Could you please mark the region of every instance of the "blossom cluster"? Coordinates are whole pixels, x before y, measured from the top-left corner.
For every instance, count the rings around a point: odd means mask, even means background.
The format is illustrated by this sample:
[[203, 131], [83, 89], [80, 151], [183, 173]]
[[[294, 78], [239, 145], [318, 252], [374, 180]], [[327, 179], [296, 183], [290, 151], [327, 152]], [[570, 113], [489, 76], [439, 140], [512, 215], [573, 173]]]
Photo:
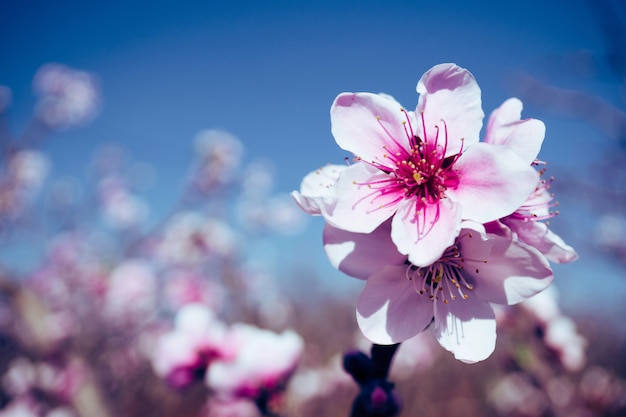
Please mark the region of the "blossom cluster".
[[514, 97], [508, 100], [490, 114], [482, 142], [480, 138], [484, 114], [482, 109], [480, 88], [470, 72], [454, 64], [439, 64], [427, 71], [417, 83], [418, 102], [415, 110], [407, 110], [388, 94], [341, 93], [334, 101], [330, 110], [332, 133], [338, 145], [355, 156], [350, 165], [328, 165], [305, 176], [300, 189], [291, 195], [307, 214], [323, 216], [326, 222], [323, 235], [325, 250], [332, 265], [348, 275], [367, 281], [357, 303], [357, 322], [364, 335], [375, 344], [388, 345], [402, 342], [429, 328], [439, 343], [459, 360], [470, 363], [484, 360], [494, 351], [496, 339], [496, 322], [492, 304], [512, 305], [521, 302], [546, 289], [554, 279], [550, 262], [564, 263], [577, 259], [577, 253], [548, 227], [546, 220], [554, 216], [553, 208], [556, 204], [549, 190], [551, 181], [543, 178], [543, 162], [537, 159], [545, 134], [545, 125], [537, 119], [521, 119], [522, 102]]
[[[0, 254], [0, 336], [2, 347], [0, 358], [0, 415], [37, 417], [133, 415], [136, 406], [124, 396], [137, 396], [142, 389], [153, 397], [144, 408], [150, 416], [157, 409], [172, 415], [186, 414], [185, 405], [176, 405], [176, 400], [195, 390], [204, 394], [193, 407], [201, 416], [269, 415], [304, 355], [304, 340], [289, 323], [290, 302], [278, 290], [272, 265], [249, 262], [255, 238], [299, 231], [307, 218], [292, 204], [276, 207], [290, 196], [274, 193], [272, 168], [267, 164], [254, 163], [248, 168], [244, 166], [242, 141], [222, 130], [201, 130], [195, 138], [195, 155], [183, 187], [169, 215], [155, 223], [151, 206], [143, 194], [156, 180], [156, 170], [149, 164], [133, 161], [121, 147], [110, 145], [94, 153], [86, 179], [58, 179], [50, 176], [52, 162], [37, 146], [50, 135], [88, 123], [101, 108], [97, 77], [59, 64], [46, 64], [35, 74], [33, 88], [38, 98], [33, 116], [20, 134], [5, 120], [11, 96], [9, 88], [0, 86]], [[16, 271], [10, 249], [24, 245], [38, 255], [22, 272]], [[264, 180], [263, 187], [249, 183], [246, 168]], [[244, 216], [247, 206], [255, 206], [255, 215]], [[161, 385], [172, 393], [153, 389]]]
[[210, 390], [220, 397], [228, 399], [245, 399], [256, 400], [263, 396], [270, 397], [284, 390], [286, 382], [295, 370], [303, 351], [303, 339], [296, 333], [289, 330], [279, 334], [244, 323], [237, 323], [229, 326], [217, 319], [213, 311], [199, 303], [188, 303], [177, 312], [174, 329], [159, 336], [153, 355], [152, 362], [156, 373], [167, 380], [169, 384], [176, 388], [184, 388], [191, 384], [198, 378], [203, 379]]
[[[38, 99], [32, 119], [23, 126], [8, 122], [11, 91], [0, 85], [0, 398], [0, 417], [106, 417], [111, 416], [292, 417], [362, 415], [569, 416], [625, 415], [626, 381], [620, 367], [618, 334], [602, 329], [608, 320], [585, 321], [582, 311], [570, 316], [554, 299], [550, 262], [568, 263], [578, 255], [547, 227], [554, 205], [544, 164], [536, 159], [543, 136], [543, 123], [533, 119], [521, 120], [521, 101], [511, 98], [491, 114], [482, 143], [475, 140], [476, 89], [470, 73], [451, 65], [436, 67], [422, 79], [417, 111], [403, 110], [389, 95], [340, 94], [331, 114], [337, 139], [357, 128], [358, 140], [337, 140], [358, 156], [351, 165], [328, 165], [307, 176], [294, 196], [304, 211], [325, 217], [324, 245], [333, 266], [365, 284], [355, 319], [352, 296], [322, 285], [308, 255], [279, 250], [280, 273], [267, 249], [298, 232], [308, 219], [287, 194], [273, 192], [275, 167], [262, 158], [246, 164], [244, 143], [226, 130], [202, 130], [190, 141], [195, 153], [181, 181], [181, 190], [155, 202], [149, 199], [161, 171], [113, 144], [95, 151], [83, 178], [55, 176], [54, 158], [43, 151], [57, 146], [54, 141], [38, 147], [45, 138], [89, 121], [100, 108], [99, 89], [94, 75], [53, 63], [38, 70], [33, 87]], [[495, 336], [492, 325], [495, 316], [499, 348], [480, 367], [464, 367], [438, 346], [442, 344], [466, 362], [486, 356]], [[383, 136], [375, 146], [368, 145], [367, 127], [371, 117]], [[615, 237], [615, 222], [607, 222], [602, 237]], [[401, 132], [394, 130], [395, 111], [400, 111]], [[372, 155], [377, 146], [386, 149], [380, 157]], [[161, 217], [156, 217], [166, 204], [171, 209]]]

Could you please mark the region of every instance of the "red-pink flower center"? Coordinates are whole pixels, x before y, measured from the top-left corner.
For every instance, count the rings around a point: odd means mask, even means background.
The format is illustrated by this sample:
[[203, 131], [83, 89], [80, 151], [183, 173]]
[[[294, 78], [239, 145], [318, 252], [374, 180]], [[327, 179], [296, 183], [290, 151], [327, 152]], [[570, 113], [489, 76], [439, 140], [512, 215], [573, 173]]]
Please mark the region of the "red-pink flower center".
[[358, 185], [366, 185], [382, 194], [396, 194], [398, 197], [388, 204], [396, 204], [399, 200], [416, 197], [416, 210], [419, 211], [424, 205], [437, 203], [440, 199], [445, 198], [446, 189], [455, 188], [459, 185], [459, 175], [453, 168], [454, 164], [462, 154], [462, 150], [457, 154], [446, 157], [448, 138], [447, 126], [443, 120], [443, 143], [440, 143], [440, 127], [436, 125], [434, 137], [427, 134], [423, 113], [421, 116], [424, 138], [419, 137], [414, 131], [408, 114], [405, 110], [401, 109], [407, 119], [402, 122], [405, 134], [409, 144], [408, 148], [400, 143], [383, 125], [378, 116], [379, 124], [391, 141], [399, 151], [393, 153], [389, 152], [387, 146], [383, 147], [385, 152], [382, 159], [378, 161], [365, 162], [388, 174], [389, 178], [375, 182], [365, 183], [358, 183]]

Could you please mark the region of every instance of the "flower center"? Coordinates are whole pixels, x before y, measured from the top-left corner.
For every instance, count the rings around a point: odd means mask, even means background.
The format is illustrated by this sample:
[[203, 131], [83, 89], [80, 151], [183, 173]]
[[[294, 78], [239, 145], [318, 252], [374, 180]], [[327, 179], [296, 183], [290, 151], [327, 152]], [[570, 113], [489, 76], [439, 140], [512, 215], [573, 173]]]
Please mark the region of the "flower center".
[[451, 300], [455, 300], [459, 297], [462, 299], [470, 298], [465, 291], [471, 291], [475, 288], [468, 280], [464, 272], [464, 259], [461, 254], [457, 245], [448, 248], [437, 262], [425, 267], [418, 267], [411, 264], [407, 266], [406, 275], [407, 279], [412, 280], [416, 293], [428, 296], [430, 300], [435, 301], [442, 299], [446, 305]]
[[462, 154], [463, 149], [457, 154], [446, 157], [448, 138], [447, 126], [443, 120], [443, 144], [440, 138], [440, 127], [436, 124], [434, 137], [426, 133], [426, 127], [423, 112], [421, 118], [424, 135], [423, 139], [414, 132], [409, 115], [406, 110], [400, 109], [405, 115], [406, 120], [402, 122], [404, 131], [409, 144], [408, 148], [397, 140], [382, 123], [378, 115], [377, 119], [379, 124], [398, 151], [394, 153], [389, 152], [388, 147], [384, 146], [383, 159], [376, 161], [362, 161], [388, 174], [388, 178], [374, 182], [354, 183], [358, 185], [365, 185], [374, 190], [372, 196], [392, 194], [398, 196], [386, 205], [395, 204], [401, 200], [416, 197], [416, 210], [418, 211], [426, 205], [436, 203], [445, 196], [446, 189], [458, 187], [459, 177], [457, 171], [452, 168], [454, 164]]
[[396, 167], [391, 173], [395, 179], [397, 188], [401, 190], [406, 198], [416, 196], [418, 200], [418, 208], [426, 204], [433, 204], [445, 197], [445, 192], [448, 188], [458, 186], [458, 174], [451, 167], [453, 162], [457, 159], [459, 155], [445, 158], [446, 146], [440, 146], [438, 142], [439, 130], [437, 126], [437, 134], [433, 141], [424, 140], [408, 131], [409, 141], [411, 148], [405, 153], [399, 152], [392, 156], [387, 156]]

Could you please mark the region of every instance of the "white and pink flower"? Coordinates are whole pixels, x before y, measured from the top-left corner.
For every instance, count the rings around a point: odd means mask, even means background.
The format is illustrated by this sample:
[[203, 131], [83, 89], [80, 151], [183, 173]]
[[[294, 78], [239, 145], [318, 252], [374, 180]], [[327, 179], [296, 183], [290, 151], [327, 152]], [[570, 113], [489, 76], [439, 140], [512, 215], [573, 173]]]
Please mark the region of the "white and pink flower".
[[187, 386], [195, 380], [203, 378], [208, 367], [214, 359], [222, 356], [226, 334], [226, 326], [216, 318], [213, 312], [203, 305], [194, 303], [184, 306], [177, 314], [174, 329], [162, 335], [159, 339], [152, 358], [152, 363], [156, 374], [164, 378], [170, 385], [180, 388]]
[[[325, 232], [326, 251], [332, 263], [344, 272], [363, 278], [369, 269], [366, 284], [357, 302], [357, 321], [364, 335], [372, 342], [378, 344], [393, 344], [408, 340], [429, 327], [441, 346], [453, 353], [457, 359], [470, 363], [480, 361], [488, 357], [495, 348], [496, 334], [496, 319], [490, 303], [511, 305], [521, 302], [546, 288], [552, 282], [553, 274], [545, 257], [533, 248], [521, 242], [485, 232], [475, 225], [466, 224], [460, 235], [438, 260], [427, 266], [416, 266], [400, 254], [385, 257], [384, 253], [393, 253], [394, 245], [385, 230], [367, 234], [353, 233], [327, 226]], [[377, 248], [382, 256], [372, 256], [372, 248]], [[389, 230], [388, 222], [380, 227]]]
[[283, 390], [287, 381], [295, 371], [304, 349], [303, 339], [296, 333], [288, 330], [279, 334], [242, 323], [237, 323], [230, 328], [224, 345], [227, 350], [224, 355], [213, 362], [207, 371], [206, 380], [207, 386], [221, 397], [232, 398], [240, 397], [253, 399], [262, 394], [270, 396]]
[[407, 111], [390, 96], [367, 93], [342, 93], [335, 100], [331, 109], [332, 132], [338, 145], [356, 156], [356, 162], [342, 171], [333, 187], [333, 192], [340, 197], [321, 211], [327, 222], [337, 228], [360, 233], [370, 233], [388, 219], [392, 219], [391, 236], [399, 251], [414, 265], [426, 266], [437, 260], [454, 241], [460, 232], [462, 219], [482, 223], [493, 221], [513, 213], [528, 197], [536, 185], [536, 172], [510, 147], [478, 142], [484, 114], [481, 107], [480, 90], [474, 78], [468, 71], [453, 64], [440, 64], [427, 71], [416, 86], [420, 95], [416, 111]]
[[101, 103], [98, 81], [95, 76], [86, 72], [73, 69], [60, 64], [52, 63], [41, 66], [35, 75], [33, 82], [34, 91], [39, 97], [36, 110], [37, 117], [42, 123], [50, 128], [61, 130], [74, 126], [84, 124], [92, 120], [99, 111]]
[[[545, 168], [538, 171], [536, 187], [523, 204], [512, 213], [500, 219], [500, 223], [506, 226], [517, 238], [540, 251], [551, 261], [559, 263], [567, 263], [576, 260], [578, 256], [575, 250], [564, 242], [560, 237], [549, 229], [546, 223], [542, 222], [553, 217], [558, 213], [551, 211], [556, 204], [550, 190], [552, 179], [546, 180], [542, 178]], [[542, 163], [536, 160], [545, 135], [545, 125], [537, 119], [521, 119], [522, 105], [521, 101], [515, 98], [507, 99], [498, 109], [493, 111], [490, 117], [484, 141], [495, 145], [503, 145], [510, 146], [528, 165], [538, 165]]]

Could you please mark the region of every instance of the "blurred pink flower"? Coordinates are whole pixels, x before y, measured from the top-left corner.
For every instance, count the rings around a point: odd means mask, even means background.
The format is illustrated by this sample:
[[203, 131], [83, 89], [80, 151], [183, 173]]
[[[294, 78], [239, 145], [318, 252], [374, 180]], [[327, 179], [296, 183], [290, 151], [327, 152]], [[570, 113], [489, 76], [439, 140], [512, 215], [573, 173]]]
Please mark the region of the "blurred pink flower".
[[236, 248], [237, 236], [228, 224], [217, 218], [208, 217], [198, 212], [178, 212], [167, 224], [157, 248], [157, 257], [164, 263], [179, 266], [194, 266], [212, 260], [217, 260], [234, 255]]
[[543, 340], [548, 349], [555, 355], [565, 370], [569, 372], [575, 372], [580, 370], [586, 365], [586, 353], [587, 341], [585, 337], [578, 333], [576, 324], [573, 320], [562, 313], [557, 302], [557, 293], [555, 287], [551, 287], [546, 290], [530, 298], [519, 305], [525, 311], [533, 318], [541, 330], [543, 336]]
[[207, 368], [215, 359], [223, 356], [223, 352], [226, 334], [226, 326], [216, 318], [213, 312], [204, 305], [193, 303], [181, 308], [176, 317], [174, 329], [162, 335], [158, 341], [152, 357], [152, 364], [156, 374], [164, 378], [171, 385], [178, 388], [184, 387], [190, 384], [195, 380], [201, 380], [204, 376]]
[[499, 415], [508, 416], [540, 417], [546, 415], [546, 411], [549, 406], [549, 401], [547, 395], [532, 382], [530, 375], [520, 372], [503, 375], [497, 380], [487, 394], [486, 399], [496, 410]]
[[545, 290], [531, 297], [518, 305], [535, 319], [538, 324], [544, 326], [561, 315], [561, 312], [557, 302], [557, 294], [554, 286], [550, 286]]
[[7, 165], [8, 173], [13, 183], [20, 188], [28, 190], [35, 190], [39, 189], [48, 174], [50, 167], [50, 163], [47, 157], [41, 152], [34, 150], [21, 150], [11, 155]]
[[420, 96], [415, 112], [407, 111], [391, 97], [367, 93], [342, 93], [335, 100], [331, 109], [332, 132], [338, 145], [356, 155], [358, 162], [342, 171], [334, 187], [339, 197], [331, 211], [322, 214], [332, 226], [354, 232], [369, 233], [386, 220], [392, 218], [391, 236], [399, 251], [407, 255], [412, 265], [425, 266], [435, 262], [454, 241], [460, 230], [463, 218], [483, 223], [506, 216], [520, 206], [532, 191], [536, 183], [536, 172], [509, 147], [478, 143], [484, 114], [481, 108], [480, 89], [469, 71], [452, 64], [440, 64], [426, 72], [416, 87]]
[[108, 287], [106, 291], [104, 311], [109, 317], [127, 319], [131, 320], [138, 319], [145, 319], [154, 315], [156, 311], [157, 295], [157, 285], [155, 272], [153, 267], [148, 261], [141, 259], [126, 259], [112, 270], [108, 279]]
[[[363, 277], [364, 269], [353, 266], [363, 262], [373, 266], [371, 251], [361, 250], [361, 246], [375, 246], [382, 255], [377, 268], [373, 269], [357, 302], [357, 321], [364, 335], [371, 341], [378, 344], [392, 344], [402, 342], [420, 333], [434, 321], [431, 330], [441, 346], [453, 353], [457, 359], [470, 363], [486, 359], [495, 348], [496, 332], [495, 316], [490, 303], [511, 305], [520, 302], [543, 290], [552, 282], [553, 274], [546, 259], [534, 249], [520, 242], [469, 228], [463, 229], [455, 244], [447, 249], [439, 260], [426, 267], [414, 266], [405, 259], [384, 255], [393, 251], [393, 243], [386, 233], [376, 231], [369, 235], [352, 233], [326, 226], [325, 242], [334, 242], [325, 251], [342, 272], [355, 271]], [[353, 250], [346, 251], [346, 246], [337, 242], [353, 242]], [[380, 227], [389, 227], [387, 222]]]
[[282, 391], [290, 377], [296, 369], [304, 348], [304, 343], [301, 337], [294, 332], [288, 330], [279, 334], [242, 323], [237, 323], [230, 328], [225, 342], [227, 350], [223, 356], [215, 360], [208, 369], [206, 377], [206, 383], [208, 387], [222, 397], [239, 397], [255, 399], [260, 395], [270, 395]]
[[232, 134], [226, 131], [218, 130], [204, 130], [198, 133], [195, 138], [195, 147], [197, 158], [191, 174], [191, 183], [197, 191], [203, 192], [207, 192], [230, 183], [235, 177], [235, 173], [239, 172], [243, 151], [243, 145], [239, 139]]
[[224, 288], [218, 283], [192, 269], [182, 268], [175, 268], [166, 272], [164, 288], [164, 293], [165, 301], [172, 310], [177, 310], [188, 304], [197, 303], [205, 305], [213, 311], [219, 311], [224, 301]]
[[84, 380], [84, 370], [78, 363], [70, 362], [63, 366], [58, 365], [50, 362], [33, 362], [23, 357], [19, 357], [10, 362], [7, 370], [2, 380], [2, 384], [5, 390], [13, 396], [18, 397], [26, 397], [32, 394], [40, 393], [44, 393], [49, 397], [54, 398], [58, 401], [66, 402], [72, 399]]
[[6, 175], [0, 177], [0, 218], [3, 220], [15, 221], [26, 214], [31, 202], [38, 192], [46, 178], [49, 171], [49, 161], [43, 153], [32, 150], [20, 150], [10, 154], [7, 159], [6, 164]]
[[116, 229], [126, 229], [140, 225], [143, 221], [147, 219], [149, 212], [149, 205], [141, 198], [130, 191], [125, 181], [118, 177], [112, 175], [103, 177], [99, 184], [99, 194], [101, 205], [100, 209], [104, 219], [109, 225]]
[[39, 97], [36, 112], [38, 119], [45, 125], [53, 129], [64, 129], [91, 121], [100, 109], [100, 94], [97, 81], [94, 76], [82, 71], [78, 71], [59, 64], [46, 64], [39, 69], [35, 75], [33, 85], [35, 92]]
[[548, 322], [544, 332], [544, 339], [547, 346], [555, 353], [563, 367], [570, 372], [575, 372], [581, 370], [586, 364], [586, 352], [587, 340], [577, 332], [576, 324], [571, 318], [561, 315]]

